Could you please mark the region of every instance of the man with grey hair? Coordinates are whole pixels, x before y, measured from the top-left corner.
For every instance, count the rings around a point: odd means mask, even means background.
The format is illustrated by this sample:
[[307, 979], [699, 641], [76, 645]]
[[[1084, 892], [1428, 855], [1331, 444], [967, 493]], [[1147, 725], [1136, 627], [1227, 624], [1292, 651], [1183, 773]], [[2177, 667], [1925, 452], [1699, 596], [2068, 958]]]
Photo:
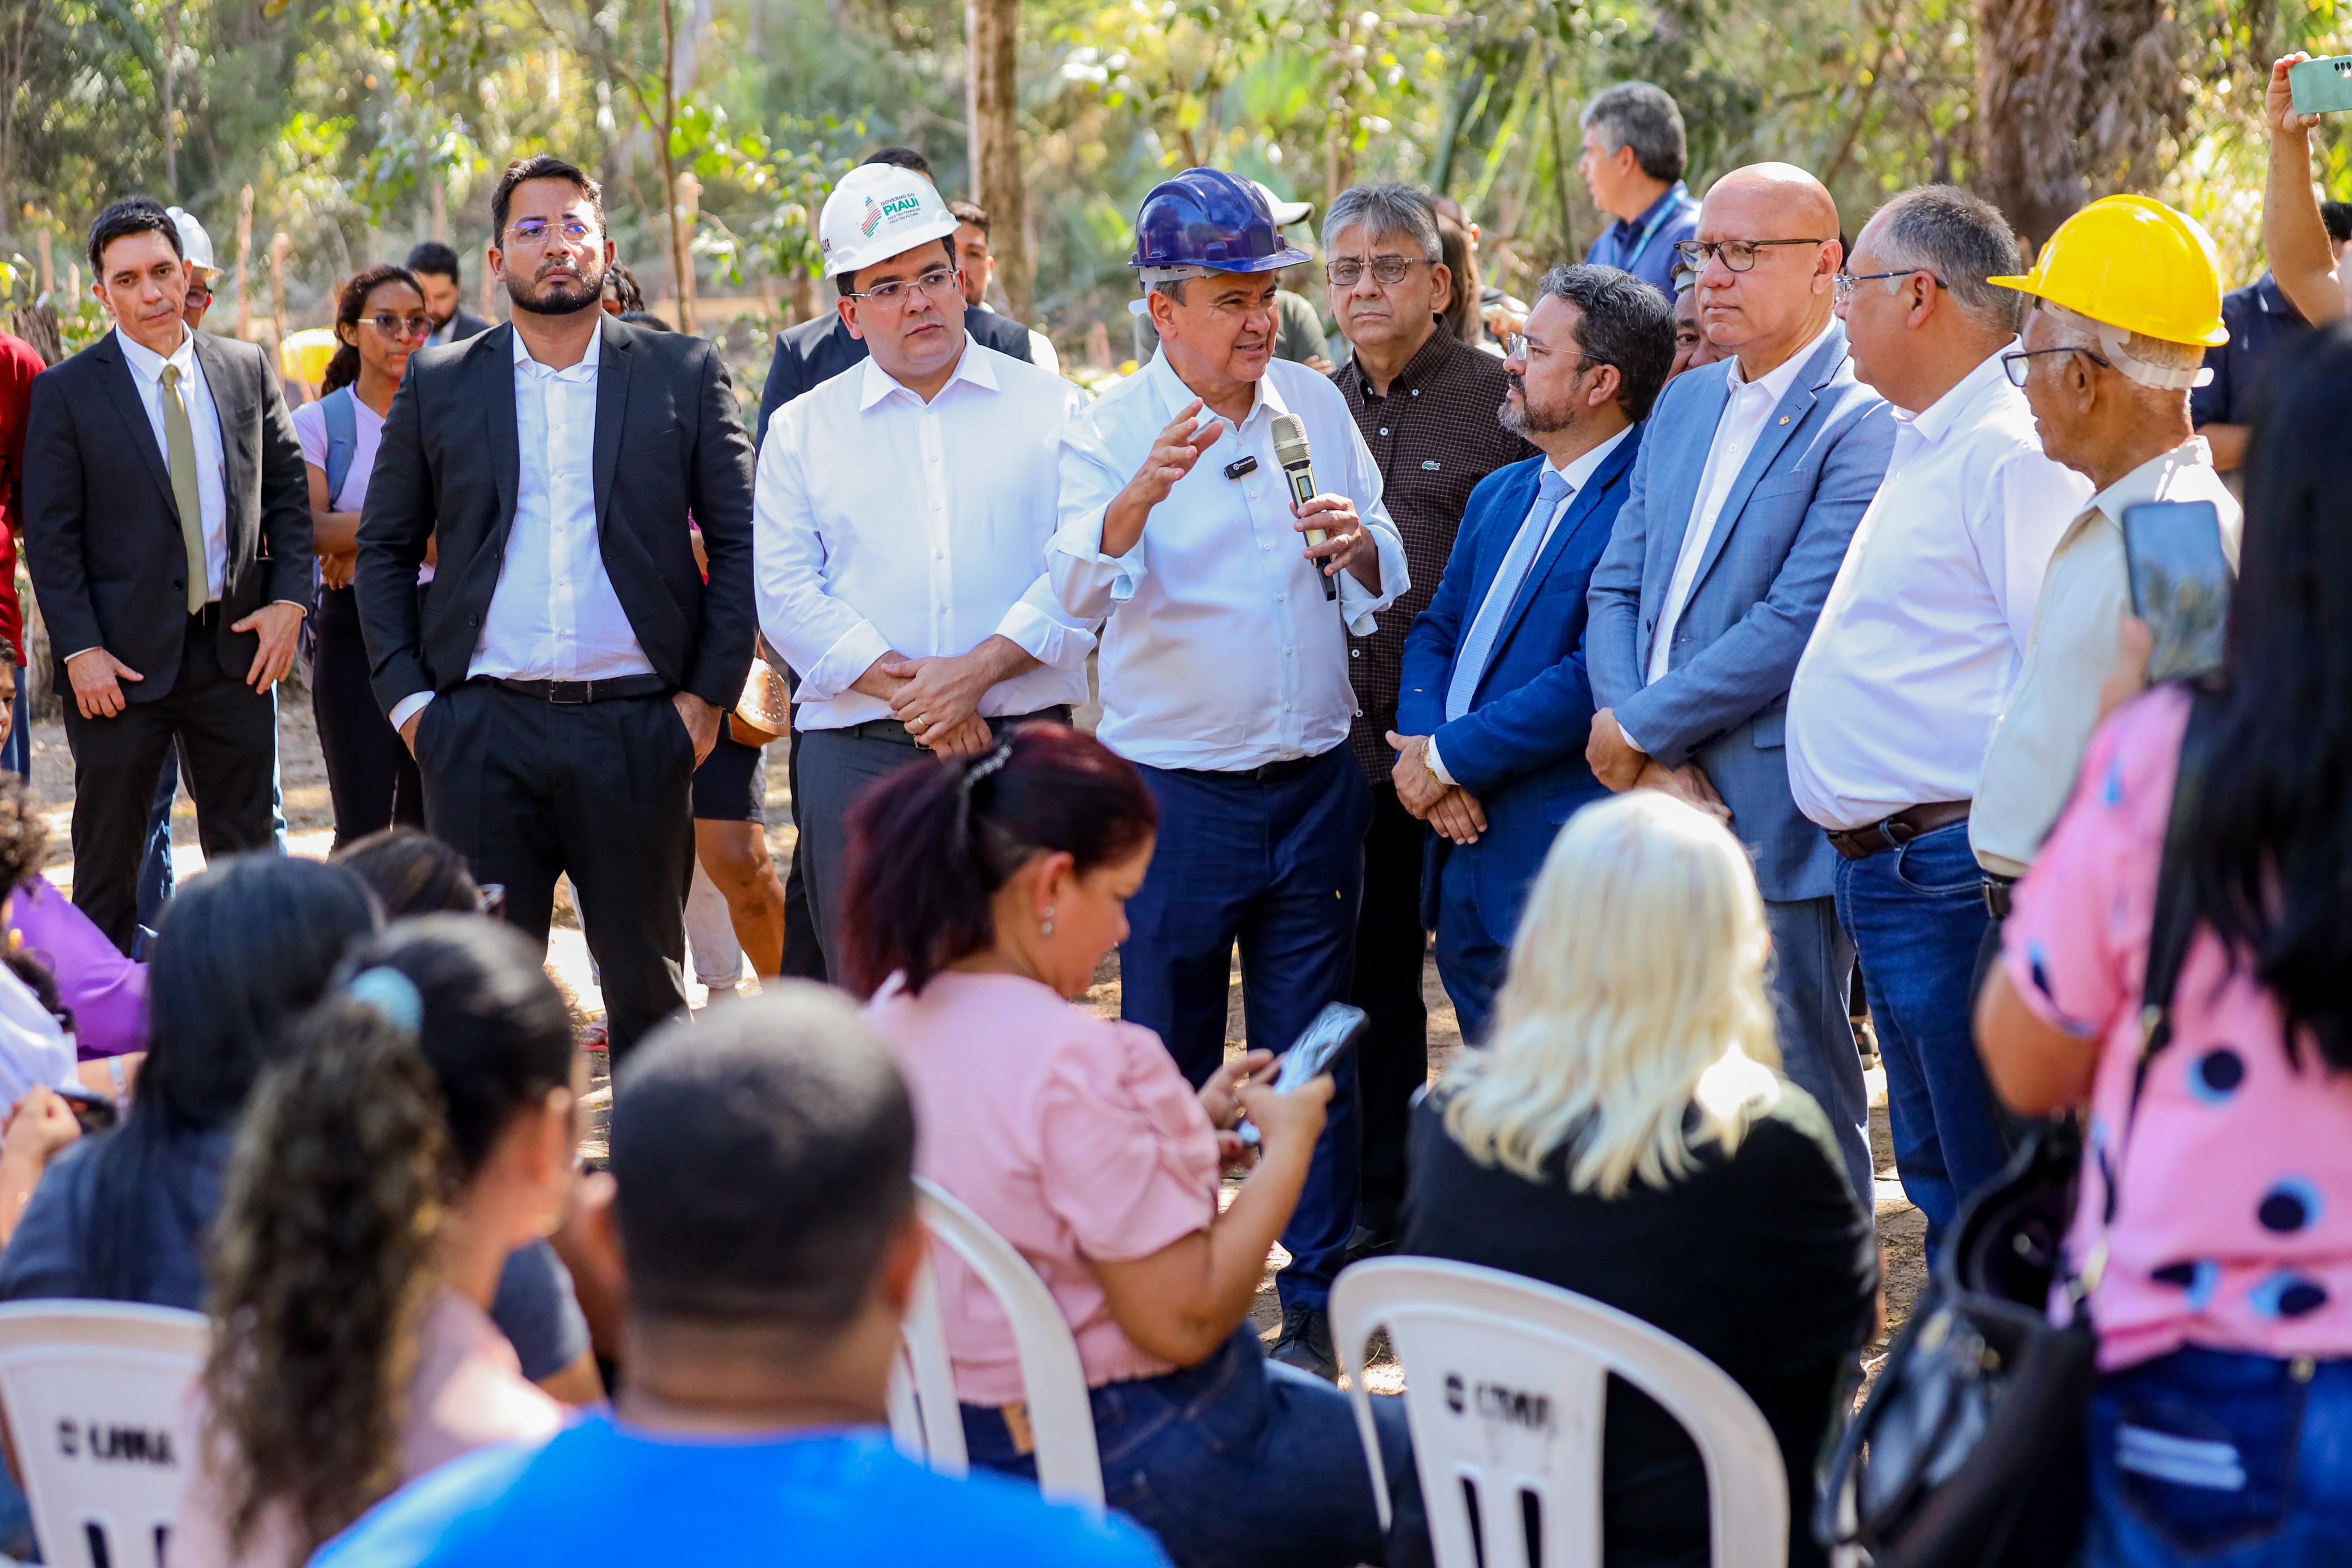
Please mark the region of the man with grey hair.
[[1578, 166], [1596, 207], [1617, 220], [1595, 240], [1585, 260], [1630, 271], [1672, 298], [1677, 245], [1694, 236], [1701, 207], [1684, 184], [1686, 152], [1685, 124], [1673, 97], [1646, 81], [1613, 85], [1593, 97], [1580, 118], [1584, 138]]
[[1969, 1020], [1973, 969], [1989, 922], [1969, 841], [1969, 810], [1996, 720], [2026, 655], [2042, 576], [2060, 532], [2090, 497], [2089, 482], [2044, 455], [2025, 396], [2009, 382], [2000, 357], [2012, 347], [2023, 298], [1987, 282], [2019, 268], [2017, 244], [2000, 214], [1969, 193], [1938, 184], [1897, 194], [1864, 228], [1835, 288], [1857, 375], [1894, 405], [1895, 447], [1885, 478], [1857, 529], [1797, 668], [1789, 701], [1785, 747], [1793, 800], [1843, 857], [1833, 886], [1838, 917], [1860, 960], [1886, 1076], [1894, 1152], [1905, 1190], [1928, 1220], [1931, 1243], [1952, 1220], [1961, 1197], [2001, 1168], [2009, 1141], [1976, 1055]]
[[1371, 1019], [1358, 1051], [1363, 1145], [1356, 1254], [1385, 1252], [1395, 1239], [1403, 1192], [1411, 1100], [1428, 1078], [1427, 1019], [1421, 980], [1428, 936], [1423, 920], [1424, 825], [1400, 800], [1391, 773], [1398, 757], [1385, 737], [1395, 727], [1405, 638], [1445, 570], [1472, 491], [1491, 471], [1534, 455], [1535, 448], [1497, 423], [1510, 381], [1503, 363], [1443, 328], [1454, 277], [1443, 261], [1435, 206], [1426, 193], [1400, 183], [1352, 186], [1334, 198], [1322, 229], [1330, 308], [1351, 354], [1332, 375], [1381, 475], [1389, 513], [1402, 537], [1412, 583], [1372, 633], [1352, 644], [1348, 667], [1357, 707], [1349, 736], [1352, 755], [1370, 783], [1374, 811], [1364, 840], [1363, 896], [1358, 917], [1350, 999]]

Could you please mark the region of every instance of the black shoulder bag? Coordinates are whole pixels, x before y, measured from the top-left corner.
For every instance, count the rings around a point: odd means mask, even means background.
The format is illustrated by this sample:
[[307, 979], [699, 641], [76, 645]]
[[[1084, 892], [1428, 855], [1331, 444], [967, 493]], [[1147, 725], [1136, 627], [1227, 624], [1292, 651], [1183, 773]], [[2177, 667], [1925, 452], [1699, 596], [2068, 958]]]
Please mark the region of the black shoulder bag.
[[[2085, 1412], [2095, 1377], [2095, 1338], [2082, 1301], [2104, 1264], [2103, 1254], [2073, 1272], [2062, 1249], [2076, 1204], [2083, 1143], [2072, 1116], [2033, 1126], [1999, 1178], [1969, 1198], [1869, 1397], [1838, 1440], [1815, 1505], [1814, 1534], [1827, 1548], [1857, 1548], [1875, 1568], [2062, 1568], [2074, 1560], [2086, 1503]], [[2193, 685], [2155, 900], [2142, 1000], [2142, 1044], [2115, 1165], [2105, 1172], [2105, 1221], [2113, 1225], [2124, 1148], [2152, 1061], [2170, 1044], [2172, 997], [2196, 921], [2177, 862], [2209, 768], [2220, 698], [2204, 686]], [[2072, 1322], [2054, 1326], [2047, 1304], [2061, 1278], [2076, 1305]]]

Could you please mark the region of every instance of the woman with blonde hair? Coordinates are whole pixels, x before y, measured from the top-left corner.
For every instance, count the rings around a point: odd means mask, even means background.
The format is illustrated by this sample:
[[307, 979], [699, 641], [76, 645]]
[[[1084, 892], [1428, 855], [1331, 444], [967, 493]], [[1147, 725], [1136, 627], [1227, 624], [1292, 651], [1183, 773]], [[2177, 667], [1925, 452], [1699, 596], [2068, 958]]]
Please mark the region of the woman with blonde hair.
[[[1823, 1561], [1807, 1529], [1814, 1468], [1859, 1348], [1872, 1330], [1877, 1262], [1871, 1222], [1853, 1198], [1826, 1116], [1781, 1074], [1766, 977], [1770, 953], [1763, 907], [1745, 852], [1722, 824], [1664, 793], [1639, 789], [1585, 808], [1559, 834], [1530, 895], [1515, 939], [1490, 1046], [1465, 1053], [1416, 1113], [1404, 1252], [1508, 1270], [1640, 1316], [1713, 1360], [1753, 1398], [1779, 1439], [1790, 1478], [1792, 1565]], [[1611, 1568], [1708, 1562], [1705, 1474], [1696, 1447], [1669, 1415], [1629, 1386], [1612, 1380], [1603, 1427], [1603, 1536]]]

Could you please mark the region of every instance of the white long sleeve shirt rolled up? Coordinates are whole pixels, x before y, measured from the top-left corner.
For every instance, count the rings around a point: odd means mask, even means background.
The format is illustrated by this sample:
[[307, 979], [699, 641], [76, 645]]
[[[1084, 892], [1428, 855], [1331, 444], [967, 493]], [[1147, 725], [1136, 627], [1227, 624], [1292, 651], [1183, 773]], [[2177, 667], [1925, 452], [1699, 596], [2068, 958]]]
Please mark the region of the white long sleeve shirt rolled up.
[[983, 347], [968, 337], [954, 373], [928, 403], [869, 359], [777, 410], [761, 448], [755, 493], [755, 549], [761, 622], [768, 641], [800, 674], [795, 724], [801, 731], [842, 728], [892, 716], [887, 704], [852, 686], [877, 660], [894, 651], [908, 658], [960, 655], [1000, 633], [1038, 660], [1042, 667], [995, 685], [981, 699], [981, 714], [1003, 717], [1088, 700], [1086, 658], [1096, 643], [1087, 622], [1064, 611], [1045, 574], [1045, 547], [1056, 528], [1059, 438], [1084, 395], [1062, 378]]
[[1879, 491], [1861, 521], [1793, 678], [1786, 723], [1787, 763], [1795, 804], [1824, 829], [1851, 831], [1919, 804], [1972, 800], [1995, 725], [2022, 665], [2044, 573], [2060, 536], [2091, 497], [2090, 481], [2045, 456], [2023, 393], [2011, 385], [1996, 353], [1916, 415], [1897, 412], [1894, 453]]
[[[1402, 543], [1382, 504], [1382, 478], [1338, 388], [1326, 377], [1293, 361], [1271, 361], [1239, 427], [1221, 422], [1217, 439], [1149, 516], [1138, 544], [1116, 559], [1101, 552], [1105, 511], [1148, 457], [1155, 437], [1194, 396], [1161, 353], [1072, 420], [1062, 439], [1059, 528], [1047, 549], [1047, 566], [1061, 603], [1075, 617], [1104, 620], [1099, 680], [1103, 715], [1097, 737], [1122, 757], [1155, 768], [1232, 772], [1320, 754], [1345, 741], [1357, 706], [1349, 676], [1349, 636], [1364, 637], [1410, 581]], [[1378, 549], [1380, 591], [1342, 571], [1337, 604], [1324, 600], [1319, 564], [1306, 560], [1286, 478], [1275, 458], [1271, 419], [1286, 412], [1306, 424], [1318, 492], [1348, 496]], [[1255, 471], [1229, 479], [1225, 470], [1246, 456], [1257, 460]]]

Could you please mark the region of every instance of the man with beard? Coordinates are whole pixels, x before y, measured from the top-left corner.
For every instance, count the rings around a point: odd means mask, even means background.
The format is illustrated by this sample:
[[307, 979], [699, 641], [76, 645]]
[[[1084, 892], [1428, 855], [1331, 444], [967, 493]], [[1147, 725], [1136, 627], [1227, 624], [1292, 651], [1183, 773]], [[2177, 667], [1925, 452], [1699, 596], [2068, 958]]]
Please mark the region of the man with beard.
[[[557, 875], [569, 873], [602, 979], [614, 1061], [685, 999], [683, 911], [693, 862], [689, 780], [744, 685], [756, 630], [751, 550], [752, 455], [721, 360], [704, 339], [642, 330], [598, 308], [611, 255], [598, 184], [573, 165], [544, 153], [509, 165], [494, 190], [488, 267], [508, 289], [511, 323], [413, 358], [386, 422], [359, 533], [355, 587], [378, 699], [418, 759], [429, 829], [465, 852], [478, 881], [504, 886], [506, 918], [543, 943]], [[416, 570], [437, 537], [437, 572], [419, 601]], [[688, 518], [698, 524], [709, 567], [707, 586], [696, 560]]]
[[1510, 382], [1499, 421], [1542, 454], [1493, 471], [1473, 492], [1437, 592], [1406, 636], [1392, 775], [1399, 801], [1433, 828], [1423, 903], [1433, 905], [1437, 966], [1468, 1041], [1485, 1040], [1520, 906], [1559, 824], [1580, 805], [1607, 794], [1583, 757], [1594, 704], [1582, 653], [1589, 582], [1629, 490], [1644, 421], [1675, 358], [1672, 306], [1654, 287], [1612, 267], [1557, 267], [1542, 279], [1538, 301], [1503, 362]]

